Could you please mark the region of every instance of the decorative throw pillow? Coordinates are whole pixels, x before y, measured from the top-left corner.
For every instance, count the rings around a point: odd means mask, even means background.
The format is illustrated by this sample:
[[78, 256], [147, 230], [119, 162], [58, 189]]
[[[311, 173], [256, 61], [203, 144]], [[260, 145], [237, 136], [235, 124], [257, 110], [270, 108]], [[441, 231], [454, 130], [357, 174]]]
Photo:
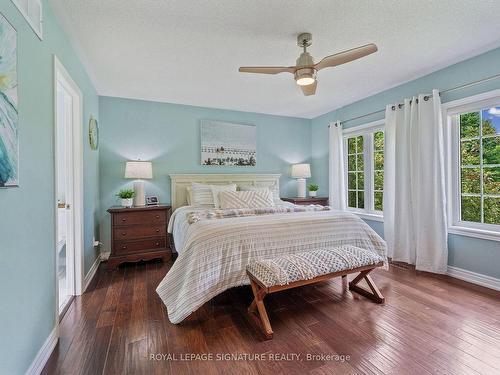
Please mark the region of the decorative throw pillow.
[[216, 189], [236, 191], [236, 184], [220, 185], [213, 185], [197, 183], [192, 183], [191, 188], [192, 192], [191, 199], [191, 205], [198, 206], [210, 206], [215, 207], [215, 202], [214, 195], [212, 191], [213, 188]]
[[187, 186], [186, 189], [186, 197], [188, 205], [192, 205], [193, 200], [194, 202], [193, 195], [193, 191], [191, 186]]
[[211, 185], [205, 184], [196, 183], [192, 183], [191, 190], [192, 188], [192, 199], [191, 204], [195, 206], [206, 205], [214, 206], [213, 196], [211, 189]]
[[272, 193], [268, 190], [242, 191], [224, 191], [219, 193], [220, 208], [224, 209], [235, 208], [248, 208], [271, 207], [275, 205], [273, 200]]
[[237, 186], [236, 184], [230, 184], [228, 185], [211, 185], [211, 189], [215, 208], [220, 208], [219, 193], [225, 191], [231, 191], [236, 192]]
[[258, 186], [244, 185], [239, 187], [240, 192], [241, 191], [258, 191], [267, 190], [271, 192], [273, 197], [274, 202], [275, 201], [279, 201], [280, 199], [279, 190], [272, 186], [270, 187]]

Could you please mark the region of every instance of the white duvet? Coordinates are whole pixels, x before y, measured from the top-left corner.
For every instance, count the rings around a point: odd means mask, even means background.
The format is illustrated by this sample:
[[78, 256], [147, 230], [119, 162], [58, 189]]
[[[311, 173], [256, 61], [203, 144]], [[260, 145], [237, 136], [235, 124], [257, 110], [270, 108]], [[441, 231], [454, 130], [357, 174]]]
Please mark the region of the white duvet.
[[189, 224], [187, 220], [188, 212], [207, 209], [188, 206], [176, 209], [171, 218], [168, 231], [173, 234], [176, 249], [179, 255], [173, 266], [155, 290], [167, 307], [169, 319], [173, 323], [179, 323], [206, 302], [222, 292], [232, 287], [249, 284], [245, 269], [247, 264], [254, 259], [264, 259], [304, 251], [349, 244], [373, 251], [386, 258], [386, 244], [374, 230], [354, 214], [338, 211], [324, 211], [285, 213], [218, 219], [208, 219]]

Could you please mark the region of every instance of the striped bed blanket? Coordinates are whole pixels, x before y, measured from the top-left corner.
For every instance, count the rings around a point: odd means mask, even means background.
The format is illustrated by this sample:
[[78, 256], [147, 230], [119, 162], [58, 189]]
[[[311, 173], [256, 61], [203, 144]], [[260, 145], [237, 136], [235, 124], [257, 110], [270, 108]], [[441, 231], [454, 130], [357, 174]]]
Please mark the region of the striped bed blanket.
[[292, 205], [288, 206], [277, 206], [271, 207], [249, 208], [219, 209], [210, 209], [203, 211], [199, 211], [189, 212], [187, 216], [187, 220], [189, 224], [193, 224], [201, 220], [208, 219], [221, 219], [234, 217], [238, 217], [262, 215], [282, 213], [307, 212], [314, 211], [324, 211], [332, 209], [328, 206], [314, 205], [298, 206], [300, 205]]
[[170, 321], [175, 324], [179, 323], [215, 296], [232, 287], [249, 284], [245, 269], [252, 260], [267, 259], [306, 251], [351, 245], [375, 252], [386, 260], [386, 244], [371, 227], [354, 214], [333, 210], [276, 213], [272, 214], [221, 218], [220, 220], [200, 220], [189, 225], [187, 217], [194, 207], [182, 207], [175, 211], [169, 226], [169, 232], [174, 234], [175, 245], [179, 254], [177, 260], [156, 289], [157, 293], [167, 308]]

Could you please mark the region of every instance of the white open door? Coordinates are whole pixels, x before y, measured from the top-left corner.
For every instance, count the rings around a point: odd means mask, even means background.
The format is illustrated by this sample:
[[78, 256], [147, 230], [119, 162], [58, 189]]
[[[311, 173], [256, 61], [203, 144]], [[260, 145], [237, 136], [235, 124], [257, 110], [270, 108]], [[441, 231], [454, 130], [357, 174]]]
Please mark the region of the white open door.
[[83, 279], [83, 255], [82, 210], [83, 204], [82, 183], [82, 94], [78, 87], [55, 56], [54, 63], [55, 121], [55, 149], [56, 205], [56, 295], [58, 315], [61, 316], [69, 306], [72, 300], [73, 296], [81, 294]]

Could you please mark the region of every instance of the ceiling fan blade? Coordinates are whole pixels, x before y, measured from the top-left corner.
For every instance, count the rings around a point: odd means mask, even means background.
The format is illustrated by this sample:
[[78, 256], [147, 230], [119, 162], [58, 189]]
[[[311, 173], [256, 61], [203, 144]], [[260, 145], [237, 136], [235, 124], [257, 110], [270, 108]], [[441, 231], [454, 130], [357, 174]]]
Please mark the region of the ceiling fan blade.
[[302, 90], [304, 95], [307, 96], [314, 95], [316, 91], [317, 85], [317, 79], [315, 82], [309, 85], [304, 86], [300, 86]]
[[268, 74], [276, 74], [285, 72], [294, 73], [296, 69], [296, 67], [239, 67], [239, 72], [251, 73]]
[[316, 64], [315, 65], [315, 70], [320, 70], [328, 67], [332, 67], [336, 66], [355, 60], [373, 53], [378, 50], [377, 46], [372, 43], [366, 45], [348, 50], [332, 55], [326, 57]]

